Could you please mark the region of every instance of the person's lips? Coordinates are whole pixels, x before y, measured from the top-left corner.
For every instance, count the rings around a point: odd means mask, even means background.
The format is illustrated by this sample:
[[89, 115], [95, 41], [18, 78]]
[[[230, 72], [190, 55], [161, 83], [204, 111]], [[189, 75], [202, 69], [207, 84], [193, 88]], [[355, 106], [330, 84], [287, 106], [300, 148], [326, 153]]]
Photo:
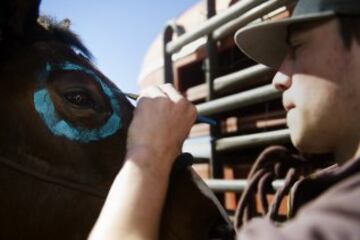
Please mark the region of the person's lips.
[[295, 104], [293, 102], [286, 98], [283, 98], [283, 105], [286, 111], [287, 112], [294, 108], [295, 108]]

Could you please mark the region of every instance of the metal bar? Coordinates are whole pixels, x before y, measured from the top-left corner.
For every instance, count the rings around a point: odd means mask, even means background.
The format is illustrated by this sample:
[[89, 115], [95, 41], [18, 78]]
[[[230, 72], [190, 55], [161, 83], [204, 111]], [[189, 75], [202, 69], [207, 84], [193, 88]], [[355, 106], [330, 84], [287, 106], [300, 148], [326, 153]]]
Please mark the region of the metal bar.
[[263, 145], [273, 144], [277, 144], [290, 142], [290, 132], [288, 128], [284, 130], [280, 130], [268, 132], [252, 134], [240, 136], [231, 137], [219, 139], [216, 143], [216, 151], [224, 151], [237, 150], [252, 147]]
[[271, 85], [264, 86], [253, 89], [228, 96], [209, 102], [203, 103], [196, 106], [197, 108], [198, 114], [204, 115], [206, 116], [220, 113], [251, 105], [275, 99], [281, 97], [281, 92], [277, 90]]
[[[217, 74], [217, 48], [216, 41], [213, 40], [211, 32], [207, 36], [206, 49], [207, 53], [207, 57], [204, 62], [204, 66], [205, 76], [208, 92], [206, 99], [208, 102], [215, 98], [214, 93], [214, 80]], [[215, 143], [219, 134], [219, 126], [210, 126], [210, 143], [211, 147], [210, 166], [210, 176], [213, 178], [222, 178], [223, 174], [222, 166], [222, 162], [219, 158], [215, 148]], [[207, 0], [207, 19], [211, 19], [212, 17], [216, 15], [216, 0]], [[223, 196], [218, 196], [220, 200]]]
[[252, 8], [263, 2], [268, 0], [241, 0], [226, 10], [221, 14], [216, 15], [207, 21], [194, 31], [184, 34], [175, 40], [167, 44], [166, 49], [167, 53], [174, 53], [180, 49], [187, 44], [214, 31], [216, 29], [225, 23], [230, 21], [246, 12]]
[[[208, 86], [208, 94], [206, 98], [207, 101], [211, 101], [214, 97], [214, 92], [213, 88], [214, 84], [214, 79], [216, 78], [217, 70], [216, 71], [217, 65], [217, 49], [216, 42], [212, 39], [212, 35], [208, 33], [207, 37], [206, 48], [207, 56], [204, 63], [205, 78], [207, 86]], [[207, 18], [209, 19], [215, 15], [216, 14], [215, 9], [215, 0], [207, 0], [207, 10], [208, 8]]]
[[164, 82], [167, 83], [173, 83], [173, 69], [172, 58], [172, 54], [167, 52], [166, 49], [167, 44], [171, 41], [173, 36], [174, 30], [173, 23], [171, 22], [166, 25], [163, 35], [163, 49], [164, 69]]
[[217, 78], [214, 83], [214, 90], [217, 92], [225, 91], [231, 89], [233, 89], [238, 86], [245, 85], [262, 78], [263, 77], [269, 75], [274, 72], [274, 70], [266, 66], [259, 64], [258, 65], [252, 66], [248, 68]]
[[[273, 75], [275, 73], [274, 70], [263, 65], [256, 65], [249, 67], [236, 72], [225, 75], [214, 80], [214, 90], [215, 94], [223, 94], [229, 92], [233, 92], [240, 88], [245, 88], [251, 85], [260, 85], [270, 81], [270, 79]], [[206, 92], [204, 91], [206, 88], [206, 83], [200, 84], [194, 87], [187, 89], [186, 93], [189, 99], [193, 101], [201, 99], [206, 97]]]
[[234, 31], [263, 16], [266, 14], [271, 12], [282, 6], [297, 1], [295, 0], [269, 0], [254, 8], [241, 15], [241, 16], [227, 23], [226, 23], [214, 31], [213, 35], [214, 39], [218, 40], [227, 35], [234, 32]]
[[[205, 182], [213, 192], [233, 192], [240, 193], [244, 191], [248, 184], [248, 180], [205, 180]], [[284, 186], [284, 180], [276, 180], [272, 182], [272, 185], [276, 190]]]

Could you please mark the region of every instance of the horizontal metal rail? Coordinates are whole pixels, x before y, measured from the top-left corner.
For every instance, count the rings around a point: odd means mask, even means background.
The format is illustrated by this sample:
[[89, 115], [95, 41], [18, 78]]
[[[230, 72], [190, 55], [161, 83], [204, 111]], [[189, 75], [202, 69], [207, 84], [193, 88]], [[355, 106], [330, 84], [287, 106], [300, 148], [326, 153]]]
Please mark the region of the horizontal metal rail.
[[[248, 184], [248, 180], [205, 180], [205, 182], [213, 192], [233, 192], [240, 193], [244, 191]], [[271, 183], [275, 190], [276, 190], [284, 186], [284, 181], [282, 180], [276, 180]]]
[[214, 90], [217, 92], [225, 91], [231, 89], [235, 88], [234, 87], [248, 84], [262, 78], [263, 76], [268, 75], [269, 75], [274, 72], [274, 70], [266, 66], [259, 64], [258, 65], [252, 66], [233, 73], [216, 78], [214, 82]]
[[230, 21], [217, 29], [214, 31], [213, 36], [214, 39], [218, 40], [227, 35], [228, 35], [238, 29], [245, 26], [251, 22], [287, 4], [297, 1], [298, 0], [269, 0], [243, 14], [234, 20]]
[[263, 2], [268, 0], [241, 0], [220, 14], [216, 15], [205, 22], [199, 27], [193, 31], [184, 34], [180, 36], [176, 39], [168, 43], [165, 50], [169, 53], [174, 53], [180, 49], [187, 44], [199, 38], [207, 35], [212, 32], [219, 27], [227, 22], [228, 22], [243, 14], [249, 10]]
[[247, 135], [230, 137], [224, 138], [217, 140], [215, 146], [217, 151], [226, 151], [235, 150], [264, 145], [286, 143], [290, 142], [290, 132], [288, 128], [284, 130], [279, 130], [261, 133], [251, 134]]
[[267, 85], [260, 87], [228, 96], [221, 98], [208, 102], [200, 104], [196, 106], [197, 108], [198, 114], [203, 115], [211, 115], [220, 113], [232, 110], [239, 108], [248, 106], [259, 103], [264, 102], [278, 98], [281, 96], [281, 92], [277, 90], [271, 85]]
[[[274, 70], [264, 65], [258, 64], [229, 74], [219, 77], [214, 80], [214, 90], [216, 93], [223, 94], [227, 92], [233, 92], [241, 87], [245, 87], [250, 85], [263, 84], [271, 79], [270, 78], [274, 74]], [[196, 100], [204, 98], [206, 93], [207, 88], [207, 84], [200, 84], [196, 86], [187, 89], [187, 95], [190, 100]]]

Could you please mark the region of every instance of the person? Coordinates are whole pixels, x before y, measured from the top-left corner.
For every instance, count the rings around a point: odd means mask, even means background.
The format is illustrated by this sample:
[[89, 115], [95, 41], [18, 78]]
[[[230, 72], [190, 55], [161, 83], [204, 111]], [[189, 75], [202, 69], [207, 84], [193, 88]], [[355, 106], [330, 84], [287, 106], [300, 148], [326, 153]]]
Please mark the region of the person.
[[[294, 218], [279, 227], [266, 218], [256, 218], [238, 230], [236, 239], [289, 239], [293, 240], [348, 239], [360, 239], [360, 206], [357, 202], [360, 198], [360, 43], [360, 2], [356, 0], [299, 0], [291, 17], [287, 19], [272, 21], [250, 26], [238, 31], [235, 36], [235, 42], [247, 55], [258, 62], [279, 69], [273, 80], [273, 85], [283, 93], [283, 105], [287, 112], [287, 122], [293, 144], [299, 151], [307, 153], [325, 153], [332, 152], [339, 167], [330, 169], [323, 175], [332, 177], [330, 186], [301, 208]], [[166, 180], [173, 160], [179, 152], [181, 145], [190, 129], [195, 117], [194, 107], [189, 103], [170, 86], [151, 87], [143, 93], [129, 131], [127, 162], [115, 180], [102, 212], [91, 234], [89, 239], [156, 239], [161, 207], [167, 187]], [[168, 162], [160, 171], [152, 168], [154, 158], [148, 159], [148, 155], [158, 156], [162, 164]], [[141, 190], [156, 185], [154, 194], [145, 200], [141, 195]], [[127, 189], [126, 203], [119, 201], [121, 190], [125, 185]], [[130, 178], [130, 174], [137, 174], [138, 179]], [[132, 211], [135, 204], [138, 211]]]

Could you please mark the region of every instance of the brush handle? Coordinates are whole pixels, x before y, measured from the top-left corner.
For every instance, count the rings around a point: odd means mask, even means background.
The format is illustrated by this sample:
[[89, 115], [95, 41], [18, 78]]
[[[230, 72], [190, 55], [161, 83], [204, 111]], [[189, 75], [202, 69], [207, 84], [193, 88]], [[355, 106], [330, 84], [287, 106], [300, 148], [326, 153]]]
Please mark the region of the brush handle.
[[211, 118], [200, 115], [198, 115], [196, 119], [196, 122], [194, 123], [203, 123], [211, 125], [217, 125], [217, 121]]
[[[199, 115], [198, 115], [196, 119], [196, 122], [194, 123], [203, 123], [211, 125], [217, 125], [217, 121], [211, 118]], [[138, 94], [128, 93], [122, 93], [131, 99], [136, 100], [137, 100], [139, 96]]]

